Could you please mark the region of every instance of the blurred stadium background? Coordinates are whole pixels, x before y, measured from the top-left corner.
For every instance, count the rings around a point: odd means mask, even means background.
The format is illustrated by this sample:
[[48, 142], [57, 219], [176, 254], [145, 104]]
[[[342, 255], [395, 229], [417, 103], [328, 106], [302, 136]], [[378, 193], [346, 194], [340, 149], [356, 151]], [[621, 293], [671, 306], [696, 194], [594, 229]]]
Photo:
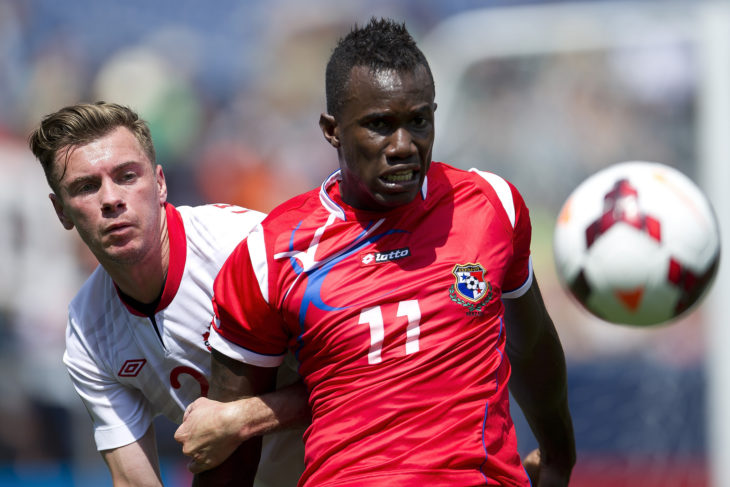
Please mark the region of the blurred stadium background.
[[[534, 226], [533, 259], [545, 298], [566, 350], [579, 459], [572, 486], [700, 487], [730, 485], [730, 429], [728, 425], [730, 366], [722, 363], [730, 340], [723, 304], [729, 297], [725, 261], [708, 301], [677, 323], [644, 330], [606, 324], [584, 314], [560, 290], [552, 262], [552, 228], [560, 206], [574, 186], [595, 170], [623, 160], [656, 160], [680, 169], [708, 191], [728, 242], [730, 148], [730, 4], [710, 1], [582, 1], [371, 0], [355, 2], [331, 0], [218, 0], [212, 3], [193, 0], [73, 0], [0, 0], [0, 279], [0, 486], [111, 486], [106, 469], [94, 446], [88, 416], [74, 392], [61, 363], [66, 305], [95, 264], [74, 233], [64, 231], [55, 220], [42, 171], [26, 147], [26, 136], [41, 116], [70, 103], [103, 99], [133, 106], [151, 125], [160, 161], [166, 171], [172, 204], [230, 202], [266, 211], [284, 199], [316, 185], [336, 166], [335, 154], [323, 140], [316, 121], [324, 106], [324, 65], [338, 37], [373, 15], [403, 19], [430, 59], [436, 81], [438, 109], [434, 159], [497, 172], [518, 185], [531, 209]], [[185, 485], [190, 480], [168, 421], [156, 422], [166, 485]], [[536, 445], [519, 412], [515, 410], [521, 451], [528, 451]]]

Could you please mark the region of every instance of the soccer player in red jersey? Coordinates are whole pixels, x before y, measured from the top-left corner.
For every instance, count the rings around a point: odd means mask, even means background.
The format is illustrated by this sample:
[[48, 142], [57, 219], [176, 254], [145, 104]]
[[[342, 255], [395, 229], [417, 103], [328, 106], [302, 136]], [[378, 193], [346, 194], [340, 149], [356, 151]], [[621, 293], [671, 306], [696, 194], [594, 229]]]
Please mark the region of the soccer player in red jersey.
[[[528, 211], [518, 189], [497, 175], [476, 170], [465, 171], [431, 160], [434, 137], [434, 82], [427, 62], [402, 23], [374, 19], [341, 39], [331, 57], [326, 72], [327, 111], [319, 120], [325, 138], [337, 151], [340, 167], [318, 188], [279, 205], [232, 253], [214, 283], [215, 320], [210, 339], [214, 364], [210, 398], [227, 401], [271, 390], [272, 378], [288, 349], [300, 359], [300, 373], [308, 389], [313, 422], [305, 434], [305, 469], [299, 486], [530, 486], [526, 467], [531, 471], [533, 486], [567, 486], [576, 455], [567, 397], [565, 360], [559, 338], [544, 305], [530, 261], [531, 228]], [[508, 385], [521, 407], [540, 445], [523, 467], [509, 410]], [[206, 409], [222, 410], [216, 401], [201, 400], [183, 424], [192, 438], [204, 433], [214, 418]]]
[[[187, 407], [209, 388], [211, 360], [207, 339], [212, 315], [212, 280], [233, 248], [266, 215], [230, 204], [175, 207], [167, 202], [167, 188], [162, 168], [156, 161], [149, 127], [132, 109], [115, 104], [103, 102], [68, 106], [44, 118], [30, 138], [31, 150], [40, 160], [53, 193], [50, 197], [61, 224], [70, 231], [74, 227], [100, 264], [70, 304], [64, 361], [73, 383], [93, 421], [95, 443], [108, 466], [115, 486], [161, 486], [153, 419], [160, 414], [180, 424]], [[256, 436], [308, 417], [305, 393], [295, 385], [240, 405], [247, 414], [239, 416], [231, 435]], [[267, 437], [257, 486], [295, 484], [299, 463], [303, 469], [302, 432], [295, 429]], [[299, 380], [295, 371], [291, 372], [294, 381]]]

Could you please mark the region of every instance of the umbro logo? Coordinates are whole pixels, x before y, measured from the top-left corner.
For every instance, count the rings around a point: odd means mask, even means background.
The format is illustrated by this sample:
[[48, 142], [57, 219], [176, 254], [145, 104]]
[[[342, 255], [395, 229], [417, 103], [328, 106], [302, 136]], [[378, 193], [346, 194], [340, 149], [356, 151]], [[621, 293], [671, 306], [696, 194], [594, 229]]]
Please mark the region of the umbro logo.
[[132, 360], [128, 360], [123, 364], [118, 373], [118, 376], [123, 377], [136, 377], [146, 363], [146, 359], [134, 359]]
[[370, 251], [360, 254], [360, 261], [362, 266], [384, 263], [387, 262], [404, 258], [411, 255], [409, 248], [403, 248], [385, 252], [374, 252]]

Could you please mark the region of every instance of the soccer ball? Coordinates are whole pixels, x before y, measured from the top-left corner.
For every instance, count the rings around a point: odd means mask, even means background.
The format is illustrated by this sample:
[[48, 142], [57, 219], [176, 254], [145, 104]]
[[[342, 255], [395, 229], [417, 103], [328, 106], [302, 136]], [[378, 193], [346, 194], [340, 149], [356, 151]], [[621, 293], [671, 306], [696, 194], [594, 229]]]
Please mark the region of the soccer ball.
[[555, 228], [554, 241], [554, 255], [557, 273], [562, 284], [583, 307], [596, 316], [608, 322], [630, 325], [652, 325], [672, 321], [697, 304], [713, 280], [719, 263], [720, 249], [719, 229], [711, 205], [698, 187], [681, 172], [660, 163], [633, 161], [613, 165], [590, 176], [573, 191], [561, 209]]

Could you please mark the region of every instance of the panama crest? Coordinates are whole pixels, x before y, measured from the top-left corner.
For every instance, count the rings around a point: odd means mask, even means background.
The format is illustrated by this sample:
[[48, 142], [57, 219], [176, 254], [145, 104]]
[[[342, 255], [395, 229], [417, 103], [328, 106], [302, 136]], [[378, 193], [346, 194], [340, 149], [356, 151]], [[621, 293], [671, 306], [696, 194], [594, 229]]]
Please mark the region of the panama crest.
[[455, 283], [450, 287], [449, 292], [451, 300], [467, 308], [469, 312], [479, 312], [491, 301], [492, 295], [492, 284], [485, 280], [485, 270], [483, 266], [477, 263], [468, 263], [464, 264], [455, 265], [452, 272], [455, 278]]

